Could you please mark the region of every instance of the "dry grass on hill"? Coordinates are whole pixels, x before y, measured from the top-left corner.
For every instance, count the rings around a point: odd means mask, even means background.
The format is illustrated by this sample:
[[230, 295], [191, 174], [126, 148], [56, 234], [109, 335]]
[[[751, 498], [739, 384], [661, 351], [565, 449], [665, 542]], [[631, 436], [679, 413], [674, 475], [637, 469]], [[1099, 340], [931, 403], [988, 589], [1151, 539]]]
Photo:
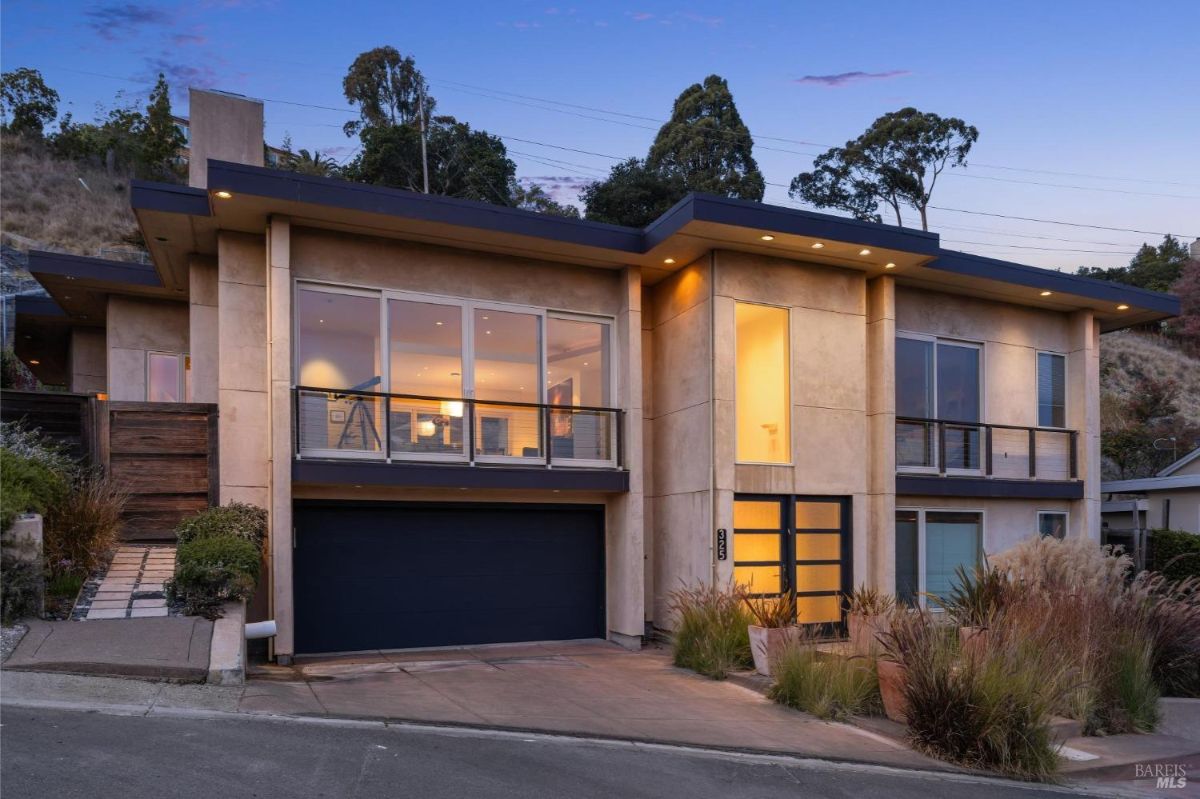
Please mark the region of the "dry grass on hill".
[[54, 159], [41, 145], [4, 135], [0, 140], [0, 225], [4, 232], [34, 240], [42, 247], [85, 255], [96, 255], [98, 248], [125, 245], [138, 242], [140, 237], [129, 201], [129, 179], [125, 176], [110, 177], [102, 167]]
[[1105, 393], [1124, 400], [1134, 389], [1139, 377], [1147, 375], [1157, 379], [1170, 378], [1179, 381], [1181, 390], [1178, 400], [1181, 414], [1194, 424], [1200, 425], [1200, 362], [1155, 336], [1150, 336], [1128, 331], [1105, 334], [1101, 339], [1101, 386]]

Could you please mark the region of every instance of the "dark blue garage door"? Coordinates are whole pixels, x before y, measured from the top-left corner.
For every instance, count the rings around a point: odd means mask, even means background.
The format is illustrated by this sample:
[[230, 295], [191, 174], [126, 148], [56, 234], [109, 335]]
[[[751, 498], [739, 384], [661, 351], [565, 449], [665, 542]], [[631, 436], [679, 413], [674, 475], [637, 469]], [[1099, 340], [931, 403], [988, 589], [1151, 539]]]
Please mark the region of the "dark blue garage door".
[[578, 505], [375, 503], [297, 502], [295, 509], [294, 587], [296, 652], [309, 653], [599, 637], [604, 635], [604, 508]]

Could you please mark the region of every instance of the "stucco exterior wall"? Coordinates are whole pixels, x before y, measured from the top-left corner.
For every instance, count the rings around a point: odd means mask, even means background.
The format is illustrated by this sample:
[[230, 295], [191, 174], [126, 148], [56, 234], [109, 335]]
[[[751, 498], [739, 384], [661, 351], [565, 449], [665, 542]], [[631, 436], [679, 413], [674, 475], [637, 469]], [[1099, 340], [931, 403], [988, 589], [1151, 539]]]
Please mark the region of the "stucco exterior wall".
[[107, 392], [107, 353], [106, 330], [99, 328], [90, 328], [74, 327], [71, 331], [69, 355], [69, 371], [70, 377], [69, 390], [76, 393], [88, 393]]
[[180, 302], [110, 295], [107, 307], [107, 371], [110, 399], [118, 401], [146, 401], [146, 354], [150, 351], [174, 353], [187, 353], [189, 349], [189, 321], [187, 304]]

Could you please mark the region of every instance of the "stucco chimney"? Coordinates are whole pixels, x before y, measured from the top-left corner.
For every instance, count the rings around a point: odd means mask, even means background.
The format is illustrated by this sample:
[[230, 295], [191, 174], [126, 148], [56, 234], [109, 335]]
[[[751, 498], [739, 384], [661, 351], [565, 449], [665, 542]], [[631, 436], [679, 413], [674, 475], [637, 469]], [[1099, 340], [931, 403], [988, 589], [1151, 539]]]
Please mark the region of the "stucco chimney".
[[258, 166], [264, 166], [264, 117], [262, 101], [226, 92], [189, 88], [189, 131], [190, 137], [189, 172], [189, 186], [207, 188], [207, 161], [213, 159]]

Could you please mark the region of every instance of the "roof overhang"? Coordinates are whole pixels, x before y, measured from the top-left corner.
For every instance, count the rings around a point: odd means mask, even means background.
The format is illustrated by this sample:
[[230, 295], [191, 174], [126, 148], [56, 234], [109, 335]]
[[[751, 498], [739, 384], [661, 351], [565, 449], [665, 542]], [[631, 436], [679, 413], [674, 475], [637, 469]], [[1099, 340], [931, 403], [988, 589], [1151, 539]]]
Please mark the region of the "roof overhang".
[[163, 284], [158, 271], [152, 265], [41, 251], [29, 251], [28, 269], [48, 293], [68, 324], [90, 326], [103, 325], [106, 320], [108, 296], [120, 295], [179, 301], [186, 298], [186, 293], [178, 288], [169, 288]]
[[17, 296], [15, 300], [15, 332], [13, 345], [14, 353], [44, 385], [67, 385], [69, 381], [69, 344], [72, 321], [65, 311], [50, 297], [36, 296]]
[[287, 216], [294, 225], [437, 244], [601, 268], [642, 267], [644, 281], [650, 285], [714, 249], [733, 250], [895, 276], [898, 283], [1064, 312], [1091, 309], [1105, 332], [1178, 315], [1179, 298], [1124, 285], [942, 249], [938, 234], [711, 195], [690, 194], [644, 229], [575, 220], [484, 203], [212, 160], [208, 164], [208, 190], [134, 181], [131, 199], [164, 288], [186, 297], [188, 260], [193, 254], [216, 254], [218, 229], [262, 235], [272, 216]]

